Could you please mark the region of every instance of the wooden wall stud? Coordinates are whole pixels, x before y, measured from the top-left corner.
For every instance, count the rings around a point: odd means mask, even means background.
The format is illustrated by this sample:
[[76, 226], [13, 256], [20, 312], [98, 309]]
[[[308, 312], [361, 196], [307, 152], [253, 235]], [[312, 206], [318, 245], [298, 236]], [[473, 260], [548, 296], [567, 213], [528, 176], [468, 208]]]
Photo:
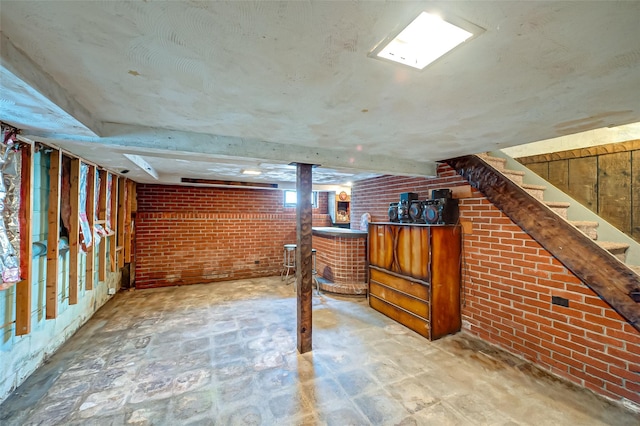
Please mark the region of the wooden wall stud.
[[[97, 173], [100, 179], [100, 184], [98, 208], [98, 222], [106, 229], [107, 202], [110, 202], [107, 199], [107, 176], [108, 172], [101, 170]], [[103, 282], [106, 280], [107, 264], [107, 237], [103, 236], [101, 239], [99, 246], [99, 257], [98, 261], [99, 281]]]
[[34, 148], [31, 143], [27, 146], [23, 146], [20, 151], [22, 172], [21, 177], [21, 204], [19, 213], [20, 217], [20, 233], [21, 237], [20, 264], [22, 279], [16, 286], [16, 322], [15, 335], [27, 335], [31, 330], [32, 276], [32, 237], [34, 181], [34, 166], [33, 162]]
[[80, 160], [76, 158], [71, 158], [70, 181], [70, 203], [71, 213], [69, 227], [69, 296], [69, 304], [73, 305], [78, 303], [78, 294], [80, 267], [79, 226], [80, 228], [79, 215], [80, 193], [80, 172], [81, 164]]
[[90, 231], [91, 232], [92, 242], [91, 246], [87, 248], [86, 257], [85, 290], [92, 290], [94, 282], [95, 258], [95, 240], [94, 235], [95, 209], [95, 187], [96, 167], [90, 164], [88, 170], [87, 182], [86, 213]]
[[58, 301], [59, 249], [60, 215], [60, 199], [62, 168], [62, 156], [60, 151], [53, 149], [50, 154], [50, 165], [49, 174], [50, 180], [49, 197], [47, 249], [46, 299], [46, 319], [53, 319], [57, 317], [58, 309]]

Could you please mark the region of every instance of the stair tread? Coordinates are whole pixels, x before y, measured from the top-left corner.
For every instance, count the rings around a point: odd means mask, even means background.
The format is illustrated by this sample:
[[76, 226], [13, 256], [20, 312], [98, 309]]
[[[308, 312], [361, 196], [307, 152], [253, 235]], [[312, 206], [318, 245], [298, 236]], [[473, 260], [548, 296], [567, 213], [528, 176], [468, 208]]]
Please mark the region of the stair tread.
[[526, 173], [523, 171], [510, 170], [506, 169], [508, 170], [503, 170], [502, 173], [506, 175], [513, 175], [524, 176]]
[[482, 154], [477, 154], [479, 157], [485, 160], [490, 160], [496, 162], [506, 163], [507, 160], [503, 158], [490, 156], [491, 155], [484, 153], [480, 153]]
[[551, 201], [546, 201], [544, 202], [547, 206], [552, 207], [569, 207], [570, 205], [570, 203], [569, 202]]
[[547, 188], [547, 187], [543, 185], [525, 184], [527, 183], [520, 185], [525, 189], [544, 190]]
[[615, 250], [628, 249], [631, 245], [624, 243], [613, 242], [607, 241], [597, 241], [596, 243], [606, 250]]
[[569, 221], [571, 224], [577, 227], [581, 227], [579, 226], [586, 227], [597, 227], [599, 226], [599, 222], [593, 221]]

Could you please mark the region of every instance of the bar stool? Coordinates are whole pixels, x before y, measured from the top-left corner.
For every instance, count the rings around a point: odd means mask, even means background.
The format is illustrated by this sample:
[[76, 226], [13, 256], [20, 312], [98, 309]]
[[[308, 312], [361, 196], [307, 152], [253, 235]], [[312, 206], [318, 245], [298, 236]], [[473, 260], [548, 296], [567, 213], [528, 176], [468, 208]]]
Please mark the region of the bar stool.
[[312, 249], [312, 260], [313, 264], [312, 275], [312, 281], [315, 282], [317, 295], [321, 295], [320, 294], [319, 282], [317, 278], [316, 257], [316, 253], [317, 251], [316, 249]]
[[[281, 280], [285, 280], [288, 285], [289, 281], [289, 274], [295, 270], [296, 251], [297, 245], [295, 244], [285, 244], [283, 247], [283, 267], [281, 273]], [[295, 274], [292, 274], [293, 277], [295, 281]]]

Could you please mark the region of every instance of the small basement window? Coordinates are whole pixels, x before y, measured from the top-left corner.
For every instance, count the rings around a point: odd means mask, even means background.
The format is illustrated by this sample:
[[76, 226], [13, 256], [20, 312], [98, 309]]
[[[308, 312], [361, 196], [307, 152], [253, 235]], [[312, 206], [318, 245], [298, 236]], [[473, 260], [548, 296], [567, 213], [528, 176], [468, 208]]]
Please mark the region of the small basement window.
[[[297, 191], [291, 190], [284, 190], [284, 207], [297, 207]], [[318, 195], [317, 191], [312, 191], [311, 198], [312, 196], [311, 203], [313, 208], [318, 208]]]

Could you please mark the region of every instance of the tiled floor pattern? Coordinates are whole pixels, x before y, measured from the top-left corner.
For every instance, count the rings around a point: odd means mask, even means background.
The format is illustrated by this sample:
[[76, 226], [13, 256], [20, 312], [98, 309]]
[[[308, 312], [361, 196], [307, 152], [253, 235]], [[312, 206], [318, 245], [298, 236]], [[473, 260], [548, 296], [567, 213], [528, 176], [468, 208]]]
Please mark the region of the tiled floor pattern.
[[277, 277], [121, 293], [98, 312], [72, 339], [0, 406], [0, 424], [5, 425], [152, 425], [420, 425], [640, 425], [640, 416], [610, 404], [593, 395], [553, 379], [463, 333], [432, 343], [369, 308], [364, 298], [344, 298], [326, 295], [314, 296], [313, 352], [302, 355], [296, 354], [296, 294]]

